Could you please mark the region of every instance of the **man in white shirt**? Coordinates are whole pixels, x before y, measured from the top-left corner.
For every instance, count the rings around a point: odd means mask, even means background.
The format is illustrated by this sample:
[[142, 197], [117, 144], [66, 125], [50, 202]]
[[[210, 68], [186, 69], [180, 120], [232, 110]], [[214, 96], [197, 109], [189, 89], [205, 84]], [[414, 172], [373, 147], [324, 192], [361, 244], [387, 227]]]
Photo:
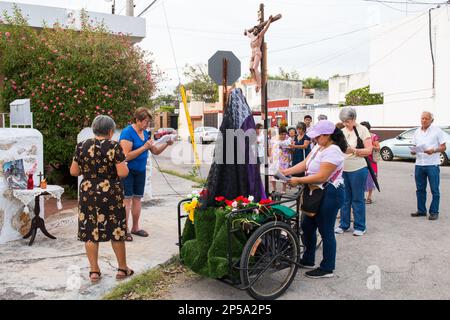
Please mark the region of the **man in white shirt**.
[[432, 125], [434, 118], [432, 112], [424, 111], [421, 116], [421, 127], [416, 130], [412, 140], [414, 147], [411, 148], [411, 154], [416, 155], [415, 174], [417, 205], [417, 212], [410, 214], [414, 217], [427, 216], [426, 203], [426, 187], [428, 178], [432, 195], [432, 200], [429, 211], [429, 220], [438, 220], [440, 195], [439, 189], [440, 173], [439, 163], [440, 165], [440, 154], [446, 151], [446, 140], [445, 133], [439, 127]]

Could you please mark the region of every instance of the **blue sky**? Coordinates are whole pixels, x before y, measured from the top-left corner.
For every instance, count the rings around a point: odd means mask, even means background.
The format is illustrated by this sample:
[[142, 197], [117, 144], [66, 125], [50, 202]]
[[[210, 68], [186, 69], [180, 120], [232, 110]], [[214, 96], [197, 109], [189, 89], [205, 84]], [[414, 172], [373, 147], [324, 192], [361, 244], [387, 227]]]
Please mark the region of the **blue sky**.
[[[139, 45], [151, 52], [158, 66], [165, 74], [165, 79], [160, 86], [161, 91], [166, 92], [173, 90], [180, 76], [183, 83], [182, 67], [187, 64], [207, 63], [208, 58], [218, 50], [231, 50], [241, 59], [242, 73], [246, 75], [250, 51], [248, 39], [243, 34], [243, 30], [256, 24], [258, 6], [262, 1], [265, 5], [266, 15], [282, 13], [283, 18], [272, 25], [266, 36], [269, 51], [268, 62], [269, 73], [277, 73], [280, 67], [287, 71], [297, 70], [302, 77], [315, 76], [327, 78], [335, 74], [345, 74], [366, 71], [369, 61], [369, 31], [373, 26], [416, 14], [431, 7], [427, 5], [416, 5], [413, 1], [395, 0], [400, 4], [382, 3], [360, 0], [279, 0], [266, 1], [256, 0], [229, 0], [225, 1], [211, 0], [158, 0], [144, 15], [147, 21], [147, 37]], [[88, 10], [107, 13], [111, 12], [111, 3], [101, 0], [16, 0], [17, 3], [37, 4], [77, 9], [84, 8]], [[154, 0], [135, 0], [135, 15], [139, 13]], [[125, 14], [125, 0], [116, 0], [116, 14]], [[165, 17], [166, 13], [175, 55], [173, 55]], [[443, 2], [434, 0], [422, 2]], [[177, 73], [176, 64], [179, 68]]]

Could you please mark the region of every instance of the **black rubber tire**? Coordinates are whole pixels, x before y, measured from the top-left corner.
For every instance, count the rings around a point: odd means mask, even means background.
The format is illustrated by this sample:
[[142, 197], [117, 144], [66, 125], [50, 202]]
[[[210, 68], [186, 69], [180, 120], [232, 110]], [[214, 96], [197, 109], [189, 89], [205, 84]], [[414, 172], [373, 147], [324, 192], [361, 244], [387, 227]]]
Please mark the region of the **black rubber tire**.
[[[260, 283], [269, 283], [261, 278], [251, 287], [247, 289], [248, 294], [255, 299], [260, 300], [272, 300], [277, 298], [283, 294], [288, 289], [295, 277], [299, 266], [292, 261], [298, 262], [300, 258], [300, 246], [298, 236], [287, 223], [275, 221], [271, 221], [256, 229], [254, 233], [251, 235], [243, 249], [240, 261], [240, 276], [242, 285], [247, 286], [250, 282], [249, 268], [250, 262], [250, 258], [254, 256], [261, 244], [267, 244], [269, 243], [262, 241], [268, 241], [271, 245], [272, 248], [277, 247], [283, 243], [292, 255], [290, 261], [285, 260], [281, 261], [275, 260], [273, 265], [280, 267], [279, 272], [289, 268], [287, 276], [283, 280], [281, 285], [273, 291], [267, 293], [263, 293], [254, 288], [255, 284]], [[276, 242], [269, 242], [276, 237], [277, 236]], [[286, 267], [282, 267], [280, 263], [285, 263]], [[254, 247], [257, 242], [256, 248]]]
[[446, 154], [446, 152], [445, 154], [444, 152], [440, 154], [440, 164], [441, 166], [445, 166], [449, 164], [449, 160]]
[[393, 153], [391, 149], [387, 147], [383, 147], [380, 152], [381, 158], [385, 161], [389, 161], [393, 160]]

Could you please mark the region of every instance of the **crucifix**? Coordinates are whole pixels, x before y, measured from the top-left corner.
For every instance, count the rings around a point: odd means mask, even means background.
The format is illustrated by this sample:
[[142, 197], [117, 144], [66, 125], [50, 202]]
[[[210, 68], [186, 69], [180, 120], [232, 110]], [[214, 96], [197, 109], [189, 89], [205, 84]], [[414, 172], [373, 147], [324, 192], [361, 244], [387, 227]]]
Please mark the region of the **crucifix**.
[[[269, 126], [267, 104], [267, 46], [264, 40], [264, 36], [268, 29], [271, 23], [278, 20], [282, 17], [280, 13], [275, 16], [271, 15], [268, 20], [264, 20], [264, 4], [260, 4], [258, 15], [258, 20], [259, 24], [249, 29], [244, 31], [244, 35], [248, 36], [252, 42], [250, 44], [252, 51], [250, 62], [250, 70], [252, 77], [256, 82], [256, 92], [261, 91], [261, 116], [264, 121], [265, 143], [265, 189], [267, 195], [269, 193], [268, 158], [268, 137], [267, 132]], [[258, 71], [261, 64], [261, 73]]]
[[[268, 29], [271, 23], [280, 19], [281, 15], [279, 14], [273, 17], [272, 14], [268, 20], [264, 21], [264, 6], [262, 3], [258, 12], [259, 24], [249, 29], [244, 31], [244, 35], [250, 38], [250, 44], [252, 52], [249, 68], [253, 79], [256, 81], [256, 93], [264, 86], [264, 80], [265, 80], [263, 76], [266, 70], [265, 71], [264, 61], [267, 54], [264, 41], [264, 36]], [[261, 63], [262, 64], [261, 73], [260, 73], [259, 69]]]
[[40, 187], [42, 180], [42, 176], [43, 178], [44, 174], [43, 175], [41, 171], [37, 176], [39, 177], [39, 185]]

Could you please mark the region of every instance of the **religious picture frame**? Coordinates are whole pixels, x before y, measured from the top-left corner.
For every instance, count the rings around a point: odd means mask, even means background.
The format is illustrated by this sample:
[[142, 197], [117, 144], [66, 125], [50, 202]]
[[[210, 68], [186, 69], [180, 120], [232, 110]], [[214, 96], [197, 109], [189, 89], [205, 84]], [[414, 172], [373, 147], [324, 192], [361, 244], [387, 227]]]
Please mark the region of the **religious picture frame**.
[[27, 189], [27, 179], [24, 168], [23, 159], [20, 159], [12, 161], [6, 162], [3, 165], [3, 173], [6, 180], [10, 189]]

